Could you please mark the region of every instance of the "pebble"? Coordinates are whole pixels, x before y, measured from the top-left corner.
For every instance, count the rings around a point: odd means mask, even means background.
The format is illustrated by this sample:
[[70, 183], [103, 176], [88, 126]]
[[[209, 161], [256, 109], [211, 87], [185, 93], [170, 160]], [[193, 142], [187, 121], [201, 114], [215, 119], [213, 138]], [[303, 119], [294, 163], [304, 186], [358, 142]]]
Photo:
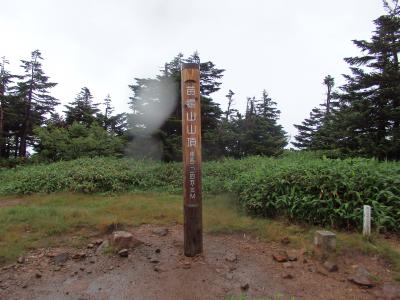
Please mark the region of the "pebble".
[[323, 265], [326, 270], [330, 272], [334, 272], [338, 271], [338, 267], [336, 263], [329, 261], [325, 261]]
[[241, 285], [241, 290], [246, 291], [248, 290], [250, 286], [249, 287], [249, 283], [246, 283]]
[[159, 263], [159, 260], [156, 258], [151, 258], [150, 261], [152, 263]]
[[157, 235], [160, 236], [166, 236], [168, 234], [169, 230], [166, 228], [157, 228], [153, 230], [152, 229], [152, 233]]
[[283, 262], [283, 267], [286, 268], [293, 268], [294, 267], [292, 263], [290, 262], [285, 262], [284, 264]]
[[275, 253], [272, 255], [274, 260], [278, 262], [287, 262], [288, 260], [288, 255], [286, 251], [280, 251], [276, 253]]
[[22, 264], [25, 262], [25, 257], [24, 256], [20, 256], [17, 260], [17, 263]]
[[283, 275], [282, 278], [285, 279], [293, 279], [294, 278], [292, 274], [287, 273]]
[[128, 249], [120, 249], [122, 250], [118, 251], [118, 255], [121, 257], [128, 257], [129, 253]]

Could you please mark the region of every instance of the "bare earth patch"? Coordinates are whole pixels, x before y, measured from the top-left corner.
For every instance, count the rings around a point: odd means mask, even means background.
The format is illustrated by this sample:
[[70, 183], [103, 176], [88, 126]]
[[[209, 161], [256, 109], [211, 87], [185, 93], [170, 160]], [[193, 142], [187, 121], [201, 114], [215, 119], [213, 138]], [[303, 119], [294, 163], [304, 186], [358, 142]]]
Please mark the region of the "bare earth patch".
[[[291, 248], [290, 244], [266, 243], [242, 234], [230, 235], [204, 235], [204, 255], [196, 258], [188, 258], [183, 255], [182, 225], [170, 226], [166, 234], [159, 234], [154, 225], [144, 225], [129, 231], [143, 243], [130, 251], [128, 257], [121, 257], [98, 250], [99, 237], [94, 237], [89, 249], [64, 248], [60, 249], [40, 249], [30, 252], [18, 263], [2, 268], [0, 274], [0, 299], [233, 299], [264, 299], [269, 297], [283, 299], [374, 299], [381, 294], [383, 283], [391, 280], [391, 275], [384, 261], [359, 254], [342, 255], [338, 262], [339, 272], [328, 272], [305, 251]], [[360, 263], [376, 278], [375, 288], [364, 289], [347, 280], [349, 276]], [[296, 260], [286, 264], [275, 261], [271, 255], [280, 251], [286, 251]], [[108, 237], [100, 237], [103, 241]], [[68, 255], [57, 255], [64, 253]]]
[[0, 199], [0, 208], [5, 207], [13, 206], [25, 203], [26, 201], [23, 199]]

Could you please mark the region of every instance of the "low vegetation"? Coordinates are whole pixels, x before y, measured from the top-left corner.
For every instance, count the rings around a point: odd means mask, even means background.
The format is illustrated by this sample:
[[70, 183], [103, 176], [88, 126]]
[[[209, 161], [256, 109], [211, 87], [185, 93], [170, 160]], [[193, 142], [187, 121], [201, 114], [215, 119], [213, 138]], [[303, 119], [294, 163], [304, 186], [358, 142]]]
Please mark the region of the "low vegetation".
[[[73, 193], [53, 193], [47, 195], [37, 194], [18, 198], [18, 202], [6, 207], [6, 203], [17, 199], [8, 197], [0, 199], [0, 247], [0, 264], [13, 261], [26, 250], [37, 248], [55, 246], [85, 246], [90, 237], [106, 234], [115, 229], [121, 229], [138, 226], [142, 224], [150, 224], [166, 226], [183, 223], [182, 209], [182, 199], [181, 195], [162, 193], [127, 193], [119, 195], [109, 195]], [[291, 224], [281, 219], [270, 219], [251, 217], [240, 209], [234, 196], [229, 194], [221, 195], [214, 195], [206, 194], [204, 198], [204, 230], [210, 234], [241, 233], [251, 234], [269, 242], [278, 242], [285, 237], [289, 237], [293, 246], [305, 249], [309, 249], [316, 227]], [[400, 271], [400, 254], [391, 245], [378, 235], [374, 234], [370, 240], [364, 240], [360, 234], [341, 232], [338, 236], [339, 251], [355, 250], [371, 254], [377, 254], [391, 262], [395, 271]]]
[[[351, 229], [360, 228], [362, 224], [362, 209], [365, 204], [371, 205], [373, 212], [373, 223], [377, 230], [397, 231], [400, 223], [400, 164], [395, 162], [380, 162], [370, 159], [329, 159], [319, 153], [290, 153], [278, 158], [251, 157], [240, 160], [227, 159], [219, 161], [204, 163], [203, 187], [205, 191], [211, 193], [232, 193], [237, 195], [240, 204], [250, 213], [262, 216], [273, 217], [284, 216], [294, 221], [337, 228]], [[44, 165], [21, 166], [14, 169], [0, 170], [0, 195], [60, 192], [108, 193], [123, 192], [155, 192], [159, 191], [176, 193], [181, 191], [182, 184], [181, 163], [165, 163], [127, 159], [105, 158], [87, 158]]]

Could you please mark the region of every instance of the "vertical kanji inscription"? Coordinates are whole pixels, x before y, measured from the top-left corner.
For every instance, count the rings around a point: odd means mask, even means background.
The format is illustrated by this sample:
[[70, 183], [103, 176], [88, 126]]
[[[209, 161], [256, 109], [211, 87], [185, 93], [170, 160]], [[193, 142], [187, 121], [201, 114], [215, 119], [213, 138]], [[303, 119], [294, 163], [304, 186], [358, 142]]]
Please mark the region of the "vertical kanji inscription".
[[183, 180], [184, 206], [184, 252], [186, 256], [194, 256], [202, 252], [202, 200], [201, 171], [201, 118], [200, 87], [200, 79], [199, 64], [183, 64], [181, 76], [182, 120], [182, 136], [183, 158], [183, 166], [184, 176]]

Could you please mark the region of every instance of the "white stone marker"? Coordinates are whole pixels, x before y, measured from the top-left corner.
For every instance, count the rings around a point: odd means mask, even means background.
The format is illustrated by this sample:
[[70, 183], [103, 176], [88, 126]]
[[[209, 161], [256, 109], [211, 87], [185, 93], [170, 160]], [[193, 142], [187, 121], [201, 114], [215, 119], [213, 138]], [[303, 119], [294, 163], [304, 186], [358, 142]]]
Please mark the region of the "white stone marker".
[[364, 205], [363, 208], [363, 235], [366, 236], [370, 236], [371, 232], [371, 206], [367, 205]]

